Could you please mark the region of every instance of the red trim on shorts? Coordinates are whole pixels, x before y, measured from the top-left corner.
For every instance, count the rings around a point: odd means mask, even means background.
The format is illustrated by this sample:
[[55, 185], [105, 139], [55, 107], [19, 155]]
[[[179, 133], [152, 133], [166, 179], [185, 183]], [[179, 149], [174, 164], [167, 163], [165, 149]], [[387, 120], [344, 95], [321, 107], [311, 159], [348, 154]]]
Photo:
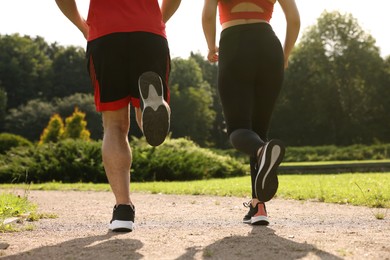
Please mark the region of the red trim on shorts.
[[131, 101], [131, 97], [129, 96], [122, 99], [111, 102], [100, 102], [98, 106], [97, 105], [97, 110], [98, 112], [107, 111], [115, 111], [127, 106], [130, 102]]
[[140, 99], [139, 98], [135, 98], [131, 97], [131, 101], [130, 101], [133, 106], [137, 108], [141, 107], [140, 106]]

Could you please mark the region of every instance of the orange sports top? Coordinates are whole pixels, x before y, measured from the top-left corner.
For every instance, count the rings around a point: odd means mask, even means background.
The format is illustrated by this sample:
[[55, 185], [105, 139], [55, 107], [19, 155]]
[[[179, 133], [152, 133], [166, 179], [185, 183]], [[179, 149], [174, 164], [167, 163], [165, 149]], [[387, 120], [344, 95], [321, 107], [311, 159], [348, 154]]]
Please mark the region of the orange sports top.
[[[218, 0], [218, 6], [220, 22], [222, 24], [229, 21], [233, 20], [242, 19], [259, 19], [264, 20], [268, 22], [271, 20], [274, 6], [274, 3], [267, 0]], [[263, 9], [263, 12], [254, 11], [248, 12], [231, 12], [231, 11], [235, 5], [246, 2], [247, 3], [251, 3], [255, 4]]]
[[158, 2], [158, 0], [91, 0], [90, 3], [87, 21], [89, 28], [88, 42], [105, 35], [118, 32], [131, 32], [140, 31], [154, 33], [166, 37], [165, 25], [162, 20], [162, 16]]

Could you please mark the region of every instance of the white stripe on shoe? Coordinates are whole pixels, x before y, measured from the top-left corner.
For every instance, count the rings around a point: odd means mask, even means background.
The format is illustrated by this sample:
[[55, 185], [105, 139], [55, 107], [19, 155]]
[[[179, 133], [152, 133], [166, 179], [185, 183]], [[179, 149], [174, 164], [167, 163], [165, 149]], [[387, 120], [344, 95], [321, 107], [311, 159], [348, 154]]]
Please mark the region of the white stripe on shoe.
[[[279, 157], [281, 153], [281, 149], [279, 145], [275, 145], [272, 149], [271, 155], [270, 164], [264, 177], [262, 181], [262, 189], [266, 188], [265, 187], [265, 182], [267, 177], [271, 171], [271, 170], [279, 158]], [[264, 157], [262, 159], [266, 157], [264, 155]], [[267, 150], [264, 151], [267, 152]]]

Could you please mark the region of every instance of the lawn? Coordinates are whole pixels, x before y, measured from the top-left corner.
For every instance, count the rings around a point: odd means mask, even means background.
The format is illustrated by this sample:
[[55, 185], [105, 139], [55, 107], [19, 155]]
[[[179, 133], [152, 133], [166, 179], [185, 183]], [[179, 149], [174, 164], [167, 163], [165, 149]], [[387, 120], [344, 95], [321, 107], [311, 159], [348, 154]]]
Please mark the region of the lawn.
[[[357, 205], [381, 208], [390, 208], [390, 173], [351, 173], [347, 174], [311, 174], [279, 175], [279, 189], [276, 195], [279, 198], [301, 200], [314, 200], [322, 202], [333, 203]], [[245, 177], [179, 182], [159, 182], [131, 183], [131, 188], [132, 192], [142, 192], [172, 194], [201, 195], [230, 196], [246, 197], [250, 195], [250, 176]], [[109, 184], [102, 184], [80, 183], [69, 184], [54, 182], [53, 183], [33, 184], [1, 184], [0, 189], [64, 190], [101, 191], [110, 191]]]

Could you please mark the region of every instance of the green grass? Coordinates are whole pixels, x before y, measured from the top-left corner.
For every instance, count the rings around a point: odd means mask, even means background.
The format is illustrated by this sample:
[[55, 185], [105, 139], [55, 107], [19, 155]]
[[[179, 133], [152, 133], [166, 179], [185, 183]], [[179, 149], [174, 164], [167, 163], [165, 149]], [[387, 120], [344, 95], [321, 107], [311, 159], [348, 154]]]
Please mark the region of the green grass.
[[[24, 189], [24, 195], [22, 196], [16, 194], [15, 191], [8, 191], [0, 192], [0, 233], [7, 232], [11, 232], [23, 230], [33, 230], [33, 225], [29, 223], [26, 224], [25, 221], [30, 222], [36, 221], [40, 219], [47, 218], [56, 218], [57, 215], [49, 213], [41, 213], [37, 212], [37, 205], [28, 200], [27, 191], [28, 190], [18, 184], [18, 188]], [[8, 219], [9, 218], [18, 217], [17, 226], [15, 223], [7, 224], [4, 221]]]
[[[379, 208], [390, 208], [390, 173], [355, 173], [351, 174], [327, 174], [323, 175], [319, 174], [305, 175], [279, 175], [279, 189], [277, 195], [280, 198], [300, 200], [314, 200], [322, 202], [333, 203], [357, 205]], [[231, 178], [181, 182], [159, 182], [131, 183], [131, 190], [134, 192], [142, 192], [172, 194], [201, 195], [229, 196], [248, 197], [250, 194], [250, 176]], [[49, 183], [42, 184], [33, 184], [29, 185], [29, 189], [36, 190], [69, 190], [92, 191], [109, 191], [111, 187], [107, 184], [75, 183], [75, 184]], [[0, 189], [13, 189], [17, 188], [24, 189], [27, 185], [15, 184], [1, 184]]]
[[8, 218], [14, 217], [18, 217], [22, 216], [26, 214], [28, 215], [32, 213], [35, 213], [37, 206], [29, 201], [28, 201], [27, 197], [18, 196], [12, 193], [0, 192], [0, 232], [6, 232], [17, 231], [13, 224], [5, 224], [4, 221]]
[[278, 197], [291, 199], [302, 200], [314, 199], [322, 202], [343, 204], [360, 205], [379, 208], [390, 208], [390, 173], [352, 173], [354, 174], [320, 175], [285, 175], [280, 177], [280, 188], [278, 192]]

